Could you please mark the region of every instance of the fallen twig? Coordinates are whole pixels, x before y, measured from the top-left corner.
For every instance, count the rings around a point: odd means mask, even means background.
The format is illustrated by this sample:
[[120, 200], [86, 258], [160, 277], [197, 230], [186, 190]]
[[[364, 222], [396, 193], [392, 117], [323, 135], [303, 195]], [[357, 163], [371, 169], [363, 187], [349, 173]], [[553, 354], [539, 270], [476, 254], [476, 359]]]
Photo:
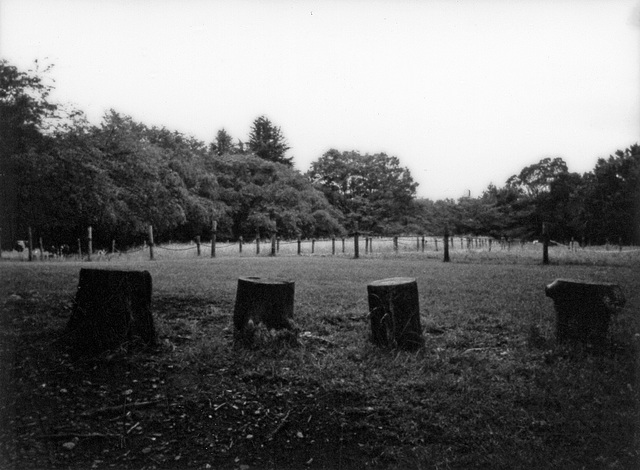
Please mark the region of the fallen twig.
[[105, 433], [60, 433], [58, 434], [53, 434], [41, 435], [40, 438], [47, 439], [66, 439], [79, 438], [77, 439], [86, 438], [118, 438], [121, 436], [117, 434]]
[[[118, 412], [123, 409], [123, 405], [117, 405], [113, 406], [105, 407], [94, 410], [84, 412], [79, 415], [85, 417], [101, 414], [105, 414], [113, 412]], [[139, 408], [143, 408], [153, 406], [161, 402], [159, 400], [152, 401], [137, 402], [126, 404], [126, 409]]]
[[289, 409], [285, 415], [278, 425], [270, 434], [267, 440], [272, 440], [277, 433], [280, 432], [285, 425], [291, 411]]

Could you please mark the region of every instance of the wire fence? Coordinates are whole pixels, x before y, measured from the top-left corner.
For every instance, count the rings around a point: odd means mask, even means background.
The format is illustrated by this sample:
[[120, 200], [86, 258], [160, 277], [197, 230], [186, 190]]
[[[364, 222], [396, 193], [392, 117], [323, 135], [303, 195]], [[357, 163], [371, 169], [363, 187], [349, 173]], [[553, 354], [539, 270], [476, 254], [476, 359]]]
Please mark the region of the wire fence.
[[[6, 259], [39, 261], [64, 260], [89, 261], [107, 261], [122, 259], [135, 261], [201, 258], [232, 258], [305, 256], [359, 258], [418, 256], [428, 258], [444, 258], [445, 240], [444, 236], [429, 236], [423, 235], [388, 237], [363, 236], [337, 237], [318, 239], [281, 240], [277, 238], [229, 241], [210, 240], [202, 242], [198, 239], [189, 243], [147, 243], [126, 249], [118, 249], [116, 241], [112, 242], [110, 250], [84, 251], [80, 249], [75, 253], [64, 253], [37, 249], [0, 253], [1, 258]], [[447, 251], [453, 259], [471, 260], [476, 259], [500, 260], [518, 258], [541, 259], [543, 251], [543, 243], [533, 242], [517, 239], [497, 239], [489, 237], [449, 236]], [[636, 258], [640, 248], [619, 245], [583, 246], [573, 241], [566, 243], [550, 240], [549, 244], [554, 260], [562, 262], [581, 262], [598, 264], [600, 259], [619, 259], [627, 257]]]

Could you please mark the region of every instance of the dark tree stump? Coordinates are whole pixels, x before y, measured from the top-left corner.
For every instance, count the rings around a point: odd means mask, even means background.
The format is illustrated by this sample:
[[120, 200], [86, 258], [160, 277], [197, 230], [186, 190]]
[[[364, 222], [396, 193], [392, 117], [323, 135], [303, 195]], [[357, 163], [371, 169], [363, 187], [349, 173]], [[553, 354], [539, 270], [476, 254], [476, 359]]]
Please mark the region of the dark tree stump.
[[139, 340], [148, 345], [154, 345], [156, 337], [151, 308], [152, 279], [149, 271], [125, 271], [90, 269], [82, 268], [80, 272], [79, 281], [72, 312], [67, 328], [72, 332], [73, 342], [79, 352], [94, 353], [117, 347], [124, 343]]
[[587, 343], [597, 346], [602, 346], [605, 341], [611, 316], [624, 306], [625, 300], [622, 290], [617, 284], [589, 282], [565, 279], [557, 279], [552, 283], [546, 286], [545, 292], [547, 296], [553, 299], [556, 312], [556, 337], [559, 343], [571, 340]]
[[234, 327], [237, 332], [244, 330], [250, 322], [252, 326], [261, 323], [265, 325], [267, 329], [293, 329], [292, 318], [293, 320], [294, 306], [295, 282], [289, 280], [252, 277], [238, 278], [238, 282], [234, 314]]
[[390, 278], [372, 282], [367, 286], [373, 343], [380, 346], [410, 350], [416, 350], [424, 345], [420, 320], [419, 301], [417, 283], [414, 278]]

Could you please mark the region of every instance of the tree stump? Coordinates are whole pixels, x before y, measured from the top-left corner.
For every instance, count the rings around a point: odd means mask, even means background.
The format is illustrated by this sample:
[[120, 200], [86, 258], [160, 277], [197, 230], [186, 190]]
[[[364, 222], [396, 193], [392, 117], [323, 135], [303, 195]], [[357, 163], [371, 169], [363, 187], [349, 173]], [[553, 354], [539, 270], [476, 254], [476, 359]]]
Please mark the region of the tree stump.
[[95, 353], [114, 348], [128, 342], [139, 340], [148, 345], [155, 344], [156, 337], [151, 308], [152, 279], [149, 271], [126, 271], [91, 269], [80, 269], [79, 282], [70, 319], [66, 328], [72, 333], [73, 344], [80, 353]]
[[295, 282], [290, 280], [253, 277], [243, 277], [238, 279], [234, 316], [234, 325], [236, 332], [240, 332], [261, 322], [267, 329], [293, 329], [292, 318], [293, 320], [294, 306]]
[[424, 345], [420, 320], [419, 301], [417, 283], [414, 278], [389, 278], [372, 282], [367, 286], [373, 343], [380, 346], [410, 350], [417, 350]]
[[566, 279], [558, 279], [545, 287], [545, 294], [553, 300], [556, 313], [556, 337], [559, 343], [571, 340], [587, 343], [597, 346], [602, 346], [606, 338], [610, 317], [625, 305], [626, 300], [623, 293], [618, 284], [589, 282]]

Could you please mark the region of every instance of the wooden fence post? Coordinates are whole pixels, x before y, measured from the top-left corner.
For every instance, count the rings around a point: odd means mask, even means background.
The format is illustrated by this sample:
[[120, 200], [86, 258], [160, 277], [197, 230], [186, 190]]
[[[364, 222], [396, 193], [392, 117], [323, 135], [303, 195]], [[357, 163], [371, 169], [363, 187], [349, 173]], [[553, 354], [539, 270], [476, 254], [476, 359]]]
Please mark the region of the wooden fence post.
[[43, 241], [42, 237], [39, 237], [40, 256], [40, 260], [43, 261], [44, 259], [44, 248]]
[[434, 238], [435, 248], [436, 253], [438, 250], [439, 252], [438, 247], [438, 239], [436, 238]]
[[421, 239], [421, 245], [423, 254], [425, 250], [425, 239], [424, 234]]
[[619, 250], [621, 253], [622, 249], [622, 239], [623, 238], [619, 237]]
[[111, 254], [114, 254], [116, 250], [115, 245], [116, 244], [115, 239], [112, 239], [111, 248]]
[[260, 236], [259, 231], [256, 235], [256, 254], [259, 255], [260, 253]]
[[450, 261], [449, 254], [449, 232], [448, 227], [445, 227], [444, 236], [444, 262], [448, 262]]
[[398, 238], [399, 237], [395, 236], [393, 238], [393, 244], [394, 252], [398, 253]]
[[332, 255], [336, 256], [334, 255], [336, 254], [335, 252], [335, 235], [333, 235], [332, 238]]
[[81, 238], [77, 239], [78, 247], [78, 254], [79, 260], [82, 260], [82, 255], [81, 242]]
[[312, 243], [311, 248], [311, 253], [314, 254], [315, 252], [315, 240], [316, 242], [315, 238], [312, 238], [311, 243]]
[[217, 231], [217, 220], [213, 220], [212, 222], [211, 233], [211, 258], [215, 258], [216, 257], [216, 253]]
[[357, 230], [356, 230], [354, 234], [354, 258], [357, 259], [359, 258], [359, 234]]
[[239, 253], [242, 253], [243, 245], [243, 238], [241, 235], [239, 238]]
[[196, 246], [197, 250], [197, 256], [201, 256], [201, 238], [199, 235], [195, 237]]
[[492, 246], [492, 240], [493, 239], [489, 238], [488, 243], [488, 251], [491, 252]]
[[33, 242], [32, 231], [31, 227], [28, 227], [28, 260], [31, 261], [33, 260]]
[[276, 238], [276, 249], [277, 253], [279, 253], [280, 247], [280, 238], [278, 235]]
[[93, 251], [92, 238], [92, 228], [90, 225], [88, 228], [88, 261], [91, 261], [91, 256]]
[[297, 238], [297, 254], [300, 255], [301, 255], [301, 238], [299, 235]]
[[542, 229], [543, 235], [543, 264], [545, 265], [549, 264], [549, 256], [548, 251], [549, 241], [548, 228], [546, 223], [543, 223]]
[[342, 252], [344, 255], [345, 251], [345, 238], [343, 237], [341, 237], [342, 245]]
[[150, 260], [154, 260], [154, 244], [153, 229], [152, 225], [149, 225], [148, 230], [149, 245], [150, 255]]
[[276, 236], [275, 232], [272, 232], [271, 237], [271, 252], [270, 256], [275, 257], [276, 255]]
[[416, 251], [420, 251], [420, 238], [418, 235], [416, 238]]

